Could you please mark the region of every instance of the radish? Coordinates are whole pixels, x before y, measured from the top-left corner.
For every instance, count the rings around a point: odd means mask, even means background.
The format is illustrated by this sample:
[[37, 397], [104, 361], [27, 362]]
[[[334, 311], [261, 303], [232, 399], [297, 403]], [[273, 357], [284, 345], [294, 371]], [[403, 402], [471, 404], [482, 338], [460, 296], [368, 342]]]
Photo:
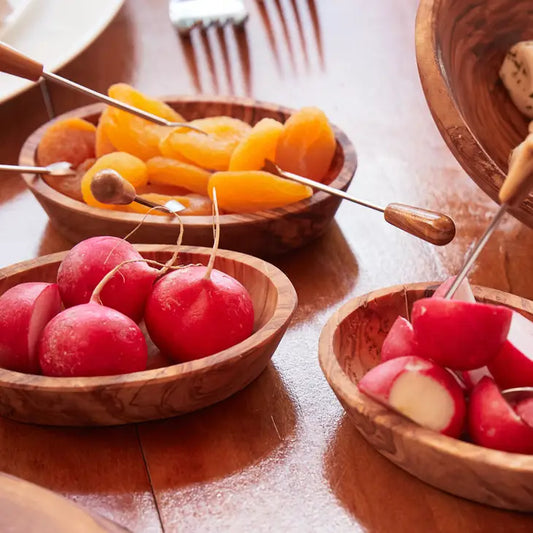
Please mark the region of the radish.
[[213, 268], [219, 239], [218, 208], [216, 202], [216, 191], [212, 190], [216, 216], [215, 241], [208, 265], [191, 265], [175, 270], [158, 280], [147, 300], [144, 318], [149, 335], [160, 350], [177, 361], [189, 361], [213, 354], [237, 344], [249, 336], [253, 332], [254, 312], [252, 299], [245, 287], [234, 278]]
[[496, 355], [503, 345], [508, 334], [512, 313], [510, 309], [500, 306], [437, 298], [424, 298], [414, 303], [411, 317], [419, 354], [454, 370], [468, 370], [482, 367]]
[[105, 276], [92, 293], [89, 303], [73, 306], [56, 315], [45, 327], [39, 343], [39, 360], [44, 375], [51, 376], [68, 376], [73, 377], [110, 375], [134, 372], [146, 369], [148, 353], [146, 341], [138, 325], [130, 318], [116, 310], [105, 306], [101, 302], [100, 295], [119, 269], [128, 266], [120, 264]]
[[[458, 300], [472, 302], [476, 301], [471, 287], [469, 283], [467, 278], [465, 277], [461, 282], [452, 297], [453, 300]], [[448, 290], [451, 286], [455, 280], [456, 276], [452, 276], [443, 282], [432, 295], [433, 298], [444, 298]]]
[[413, 355], [417, 355], [417, 346], [414, 337], [414, 331], [410, 322], [406, 319], [404, 317], [398, 316], [388, 333], [382, 345], [381, 352], [381, 361], [386, 361], [398, 357]]
[[59, 268], [57, 280], [62, 300], [66, 307], [77, 305], [89, 302], [92, 292], [105, 275], [118, 265], [126, 261], [137, 260], [124, 266], [118, 275], [113, 277], [102, 292], [102, 304], [117, 310], [138, 322], [142, 319], [146, 299], [158, 274], [158, 270], [141, 261], [142, 257], [129, 242], [112, 236], [100, 236], [87, 239], [74, 246], [66, 255]]
[[508, 336], [502, 348], [499, 352], [488, 364], [489, 369], [497, 384], [504, 389], [523, 386], [533, 386], [533, 323], [521, 314], [513, 311], [511, 324]]
[[518, 402], [514, 407], [515, 411], [526, 424], [533, 427], [533, 398], [528, 398]]
[[[457, 373], [467, 391], [472, 390], [476, 384], [480, 381], [482, 377], [487, 376], [491, 377], [491, 373], [486, 366], [470, 370], [458, 371]], [[471, 287], [466, 276], [459, 285], [452, 297], [453, 300], [460, 300], [475, 303], [476, 301]], [[434, 298], [443, 298], [455, 280], [456, 276], [454, 276], [449, 278], [440, 285], [432, 296]]]
[[0, 298], [0, 367], [27, 373], [36, 373], [40, 372], [37, 350], [37, 344], [42, 331], [48, 321], [61, 311], [62, 306], [57, 284], [38, 282], [27, 282], [15, 286], [6, 291]]
[[489, 448], [516, 453], [533, 453], [533, 427], [527, 424], [508, 403], [502, 395], [496, 384], [492, 379], [484, 377], [476, 386], [471, 393], [469, 407], [469, 429], [471, 438], [475, 443]]
[[380, 364], [368, 371], [358, 384], [360, 390], [374, 399], [398, 412], [422, 426], [453, 437], [458, 437], [463, 429], [466, 409], [464, 397], [461, 389], [454, 377], [444, 369], [430, 361], [414, 356], [406, 356], [392, 359]]

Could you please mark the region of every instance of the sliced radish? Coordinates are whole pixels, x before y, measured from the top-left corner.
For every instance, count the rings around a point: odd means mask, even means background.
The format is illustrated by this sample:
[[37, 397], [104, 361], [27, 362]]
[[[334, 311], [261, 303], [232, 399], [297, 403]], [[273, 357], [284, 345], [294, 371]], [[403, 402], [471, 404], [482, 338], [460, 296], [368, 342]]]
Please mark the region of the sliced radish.
[[482, 367], [496, 355], [503, 345], [508, 334], [512, 313], [507, 307], [438, 298], [426, 298], [414, 302], [412, 313], [412, 322], [419, 353], [441, 365], [456, 370], [468, 370]]
[[27, 373], [38, 373], [40, 370], [37, 352], [37, 344], [44, 327], [55, 315], [61, 311], [62, 306], [57, 284], [38, 282], [29, 282], [17, 285], [6, 291], [0, 298], [0, 367]]
[[446, 370], [427, 360], [414, 356], [408, 356], [391, 359], [378, 365], [369, 371], [359, 382], [359, 387], [361, 391], [383, 404], [391, 408], [422, 426], [453, 437], [458, 437], [463, 430], [466, 407], [462, 390], [455, 380]]
[[533, 453], [533, 427], [525, 423], [523, 419], [513, 409], [502, 395], [496, 384], [492, 379], [484, 377], [476, 386], [471, 393], [469, 407], [469, 429], [471, 438], [475, 443], [488, 448], [517, 453]]
[[513, 311], [511, 324], [508, 336], [500, 351], [489, 363], [488, 367], [496, 382], [503, 389], [524, 386], [533, 386], [533, 323], [518, 312]]
[[381, 352], [381, 360], [386, 361], [398, 357], [416, 354], [416, 344], [414, 340], [414, 333], [413, 328], [409, 321], [403, 317], [398, 316], [388, 333], [382, 345]]
[[519, 401], [514, 408], [516, 412], [525, 423], [533, 428], [533, 398], [529, 398], [524, 400]]
[[487, 377], [491, 378], [493, 377], [489, 370], [487, 366], [475, 369], [463, 371], [458, 372], [458, 373], [465, 385], [467, 391], [471, 391], [483, 377]]
[[[453, 300], [458, 300], [470, 302], [476, 302], [472, 289], [469, 283], [467, 278], [464, 278], [459, 285], [459, 286], [452, 297]], [[444, 298], [448, 290], [456, 279], [456, 276], [453, 276], [444, 281], [437, 289], [432, 296], [434, 298]]]

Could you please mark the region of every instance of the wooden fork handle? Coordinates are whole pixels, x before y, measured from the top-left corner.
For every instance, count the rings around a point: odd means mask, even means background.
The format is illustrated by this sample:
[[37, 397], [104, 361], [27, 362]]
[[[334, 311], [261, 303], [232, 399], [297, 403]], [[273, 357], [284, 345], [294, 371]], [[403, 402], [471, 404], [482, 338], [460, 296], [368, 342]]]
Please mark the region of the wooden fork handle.
[[17, 50], [9, 46], [4, 43], [0, 42], [0, 71], [9, 74], [34, 81], [38, 81], [42, 74], [43, 70], [43, 65], [32, 59], [26, 56]]
[[444, 245], [449, 243], [455, 236], [455, 224], [451, 218], [441, 213], [407, 205], [395, 203], [387, 205], [384, 211], [385, 220], [391, 224], [417, 237], [436, 245]]

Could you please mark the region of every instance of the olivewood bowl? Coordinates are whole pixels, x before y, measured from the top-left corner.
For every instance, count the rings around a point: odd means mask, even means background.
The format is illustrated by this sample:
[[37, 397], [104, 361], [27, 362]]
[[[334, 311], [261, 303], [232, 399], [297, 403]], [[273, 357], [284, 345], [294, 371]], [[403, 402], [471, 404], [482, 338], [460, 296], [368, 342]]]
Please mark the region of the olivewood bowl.
[[[221, 247], [260, 256], [279, 254], [301, 246], [323, 234], [332, 220], [340, 204], [341, 198], [318, 191], [311, 198], [280, 208], [244, 214], [226, 214], [221, 216]], [[77, 242], [94, 235], [109, 235], [123, 237], [139, 224], [144, 215], [99, 209], [64, 195], [48, 185], [38, 174], [21, 174], [27, 185], [47, 213], [53, 226], [70, 241]], [[165, 101], [189, 120], [216, 115], [228, 115], [245, 121], [253, 125], [263, 118], [268, 117], [284, 122], [294, 110], [253, 100], [233, 97], [195, 97], [166, 97]], [[344, 132], [333, 125], [337, 141], [337, 150], [329, 171], [323, 182], [339, 189], [346, 190], [352, 180], [357, 164], [355, 149]], [[175, 243], [179, 230], [178, 221], [150, 214], [130, 240], [141, 243]], [[213, 239], [212, 216], [184, 216], [184, 244], [204, 246], [211, 246]], [[19, 158], [19, 165], [37, 165], [36, 150], [45, 130], [53, 121], [49, 121], [39, 128], [24, 143]], [[54, 121], [69, 117], [80, 117], [96, 123], [104, 107], [101, 103], [79, 108], [59, 116]]]
[[[449, 148], [463, 168], [479, 187], [495, 201], [507, 171], [509, 154], [527, 135], [529, 120], [516, 109], [499, 77], [499, 70], [506, 53], [512, 45], [521, 40], [533, 39], [533, 3], [529, 0], [420, 0], [416, 22], [416, 54], [420, 78], [427, 102], [436, 124]], [[511, 210], [512, 215], [533, 227], [533, 195], [530, 195], [520, 206]]]
[[[288, 278], [278, 269], [265, 261], [237, 252], [218, 250], [214, 268], [224, 271], [241, 282], [251, 294], [255, 310], [254, 333], [239, 344], [210, 356], [190, 362], [176, 364], [163, 357], [154, 346], [149, 344], [148, 370], [115, 376], [75, 378], [47, 377], [0, 369], [0, 415], [20, 421], [52, 425], [116, 425], [172, 417], [202, 408], [224, 399], [245, 387], [263, 371], [284, 334], [297, 304], [296, 292]], [[16, 264], [0, 270], [0, 294], [18, 283], [32, 281], [55, 281], [58, 267], [66, 252], [61, 252]], [[197, 247], [182, 247], [179, 258], [179, 264], [200, 263], [207, 264], [211, 249]], [[158, 245], [138, 245], [138, 249], [144, 257], [164, 262], [170, 258], [173, 247]]]
[[[356, 383], [368, 370], [379, 363], [379, 356], [383, 340], [398, 315], [408, 317], [414, 301], [432, 294], [439, 284], [420, 283], [385, 288], [351, 300], [331, 317], [322, 331], [319, 344], [319, 358], [321, 367], [334, 392], [360, 433], [376, 450], [398, 466], [427, 483], [452, 494], [492, 506], [515, 510], [533, 511], [533, 456], [496, 451], [445, 436], [421, 427], [378, 403], [359, 391]], [[481, 302], [504, 304], [533, 319], [533, 302], [493, 289], [473, 287], [476, 298]]]

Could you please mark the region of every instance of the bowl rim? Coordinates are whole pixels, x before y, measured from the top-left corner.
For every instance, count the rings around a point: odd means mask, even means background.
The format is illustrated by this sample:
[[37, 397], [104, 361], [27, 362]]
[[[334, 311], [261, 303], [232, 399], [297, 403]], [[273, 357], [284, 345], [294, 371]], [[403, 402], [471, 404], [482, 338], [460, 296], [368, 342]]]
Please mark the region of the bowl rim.
[[[323, 373], [334, 392], [361, 415], [376, 424], [399, 436], [404, 442], [416, 442], [425, 446], [442, 455], [453, 457], [457, 455], [471, 462], [516, 472], [533, 472], [533, 455], [514, 453], [487, 448], [468, 442], [450, 437], [420, 426], [401, 415], [396, 413], [360, 392], [355, 381], [351, 380], [341, 367], [334, 350], [333, 341], [339, 326], [346, 318], [360, 308], [372, 301], [392, 293], [436, 289], [442, 282], [436, 281], [397, 285], [373, 291], [350, 300], [331, 316], [322, 330], [319, 341], [319, 362]], [[505, 305], [514, 309], [527, 307], [529, 313], [533, 313], [533, 301], [499, 290], [473, 285], [472, 289], [477, 297], [497, 303], [506, 298]]]
[[[0, 388], [7, 387], [21, 391], [39, 389], [48, 392], [68, 393], [82, 390], [86, 393], [104, 389], [109, 392], [117, 388], [138, 387], [139, 383], [146, 384], [162, 383], [190, 377], [208, 369], [212, 370], [242, 359], [268, 343], [282, 330], [287, 326], [297, 306], [297, 293], [289, 278], [277, 267], [261, 259], [240, 252], [218, 249], [217, 257], [233, 260], [257, 271], [269, 280], [275, 288], [278, 298], [273, 314], [267, 322], [243, 341], [220, 352], [195, 360], [137, 372], [107, 376], [75, 377], [52, 377], [26, 373], [0, 368]], [[22, 272], [48, 265], [60, 263], [68, 252], [64, 251], [20, 262], [0, 269], [0, 280]], [[140, 253], [172, 252], [175, 245], [133, 244]], [[181, 245], [179, 253], [194, 254], [209, 257], [211, 248]], [[284, 300], [279, 300], [282, 293]]]
[[[75, 211], [82, 212], [89, 217], [138, 224], [144, 219], [144, 225], [153, 228], [158, 228], [179, 224], [175, 217], [169, 218], [156, 215], [145, 215], [138, 213], [128, 213], [94, 207], [64, 195], [49, 185], [36, 173], [26, 173], [20, 172], [21, 176], [30, 190], [36, 195], [41, 195], [53, 202]], [[297, 215], [322, 202], [332, 196], [322, 191], [315, 191], [310, 198], [277, 208], [248, 213], [220, 214], [220, 223], [224, 225], [261, 224], [267, 219], [275, 220], [284, 216]], [[76, 108], [60, 115], [44, 123], [26, 138], [19, 154], [18, 164], [24, 166], [36, 166], [36, 149], [45, 130], [53, 123], [68, 118], [82, 118], [100, 113], [107, 107], [102, 102]], [[266, 110], [275, 113], [291, 114], [297, 110], [275, 104], [241, 97], [221, 97], [204, 95], [164, 96], [160, 98], [167, 103], [234, 104], [245, 108]], [[358, 162], [355, 147], [343, 130], [330, 122], [338, 145], [343, 149], [344, 163], [336, 177], [328, 185], [344, 191], [351, 182], [357, 169]], [[190, 215], [181, 217], [184, 225], [207, 228], [212, 226], [212, 217], [203, 215]]]
[[[439, 11], [443, 0], [420, 0], [417, 12], [415, 26], [415, 47], [417, 66], [422, 87], [428, 107], [440, 133], [456, 160], [463, 169], [482, 190], [493, 200], [497, 202], [499, 189], [494, 185], [492, 180], [484, 180], [476, 179], [478, 175], [491, 175], [502, 183], [505, 178], [505, 174], [481, 145], [456, 106], [442, 63], [440, 55], [440, 49], [437, 43], [435, 17]], [[460, 150], [454, 138], [460, 139], [462, 146]], [[511, 211], [516, 215], [517, 209]]]

